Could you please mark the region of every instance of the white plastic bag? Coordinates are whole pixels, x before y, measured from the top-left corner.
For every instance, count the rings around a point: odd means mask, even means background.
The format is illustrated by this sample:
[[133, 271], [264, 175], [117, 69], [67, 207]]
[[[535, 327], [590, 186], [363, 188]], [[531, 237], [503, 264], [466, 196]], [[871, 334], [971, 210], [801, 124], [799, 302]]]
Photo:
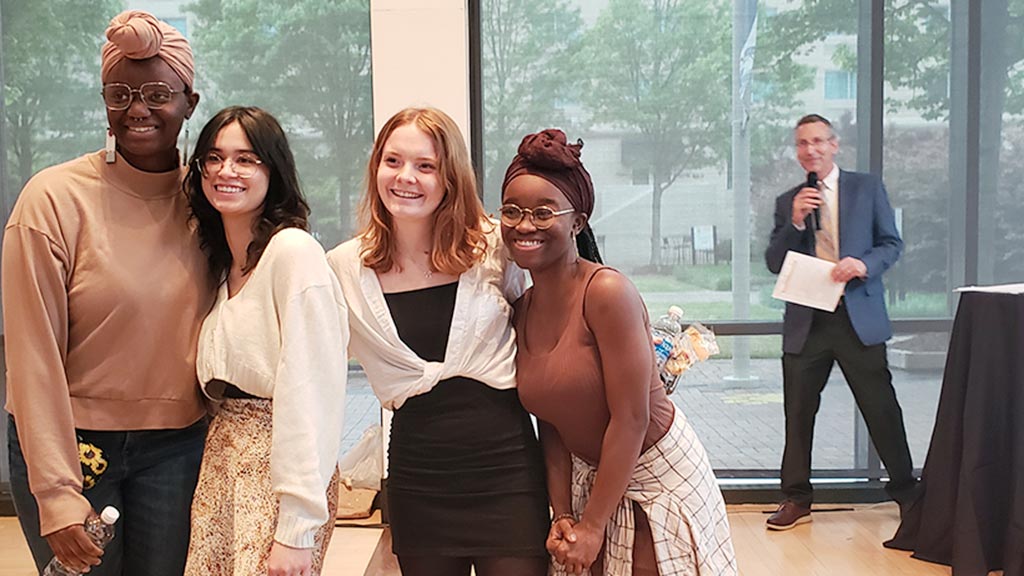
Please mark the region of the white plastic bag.
[[379, 491], [381, 487], [381, 479], [383, 475], [382, 430], [380, 425], [374, 424], [367, 428], [357, 444], [338, 461], [339, 481], [347, 488], [367, 489]]

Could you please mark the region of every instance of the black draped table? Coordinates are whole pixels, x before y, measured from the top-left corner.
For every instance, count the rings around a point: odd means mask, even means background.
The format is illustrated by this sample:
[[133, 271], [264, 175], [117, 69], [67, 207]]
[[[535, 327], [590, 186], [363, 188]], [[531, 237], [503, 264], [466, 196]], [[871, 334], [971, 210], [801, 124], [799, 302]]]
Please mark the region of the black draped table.
[[898, 532], [885, 546], [912, 551], [915, 558], [950, 565], [954, 576], [983, 576], [992, 570], [1005, 570], [1004, 576], [1024, 576], [1024, 295], [975, 292], [962, 293], [950, 340], [935, 424], [923, 472], [920, 498], [905, 510]]

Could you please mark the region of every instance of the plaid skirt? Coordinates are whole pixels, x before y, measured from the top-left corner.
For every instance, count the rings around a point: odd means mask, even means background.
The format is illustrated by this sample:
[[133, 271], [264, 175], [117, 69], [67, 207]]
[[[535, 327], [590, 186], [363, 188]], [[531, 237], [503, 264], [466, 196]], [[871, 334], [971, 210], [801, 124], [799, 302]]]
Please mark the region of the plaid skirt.
[[[272, 402], [265, 399], [225, 399], [210, 425], [198, 483], [192, 505], [191, 534], [185, 576], [250, 576], [267, 573], [267, 562], [275, 534], [279, 504], [272, 490], [270, 467], [272, 416]], [[326, 550], [333, 532], [338, 499], [338, 475], [336, 471], [327, 490], [329, 520], [315, 533], [312, 575], [320, 575]]]
[[[646, 515], [650, 524], [659, 576], [735, 576], [738, 572], [724, 501], [703, 446], [680, 410], [676, 409], [673, 422], [665, 436], [639, 456], [629, 485], [606, 528], [604, 565], [605, 575], [632, 575], [635, 522], [632, 503], [637, 502]], [[572, 481], [572, 507], [575, 514], [580, 515], [586, 506], [597, 469], [574, 455]], [[552, 574], [560, 576], [568, 573], [554, 560]]]

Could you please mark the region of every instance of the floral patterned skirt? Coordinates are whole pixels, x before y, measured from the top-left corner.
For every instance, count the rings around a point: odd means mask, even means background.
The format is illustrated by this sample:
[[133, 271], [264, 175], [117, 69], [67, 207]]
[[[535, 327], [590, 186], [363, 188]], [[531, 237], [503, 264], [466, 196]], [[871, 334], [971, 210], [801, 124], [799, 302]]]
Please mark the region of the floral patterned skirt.
[[[270, 468], [272, 405], [269, 399], [227, 399], [221, 405], [210, 426], [197, 487], [192, 504], [191, 535], [185, 576], [249, 576], [267, 573], [267, 561], [273, 541], [279, 504], [272, 491]], [[327, 490], [330, 519], [316, 532], [312, 575], [320, 575], [326, 550], [333, 532], [338, 499], [338, 476], [336, 472]]]

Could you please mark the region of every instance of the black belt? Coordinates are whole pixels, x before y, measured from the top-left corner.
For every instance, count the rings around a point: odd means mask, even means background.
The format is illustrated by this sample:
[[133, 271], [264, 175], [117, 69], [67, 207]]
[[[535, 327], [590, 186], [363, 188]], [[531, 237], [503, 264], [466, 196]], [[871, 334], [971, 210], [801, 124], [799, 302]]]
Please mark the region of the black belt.
[[220, 396], [221, 398], [230, 399], [261, 399], [261, 397], [250, 394], [242, 390], [233, 384], [220, 380], [212, 380], [207, 383], [207, 390], [214, 391], [219, 387], [223, 387]]

